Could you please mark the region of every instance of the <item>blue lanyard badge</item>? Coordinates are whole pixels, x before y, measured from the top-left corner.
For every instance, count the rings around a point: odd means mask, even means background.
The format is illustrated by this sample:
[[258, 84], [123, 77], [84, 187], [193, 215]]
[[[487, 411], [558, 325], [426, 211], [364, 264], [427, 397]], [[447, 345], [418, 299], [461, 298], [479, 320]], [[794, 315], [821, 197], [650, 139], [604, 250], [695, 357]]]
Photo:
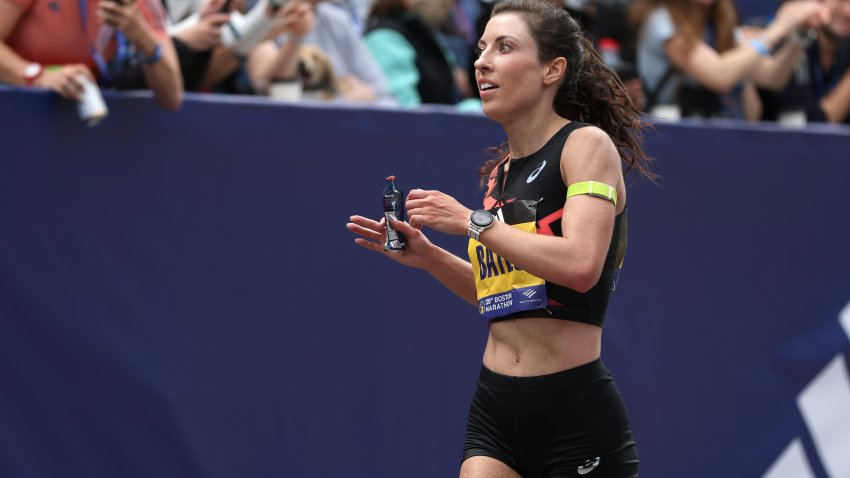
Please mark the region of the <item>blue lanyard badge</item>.
[[[112, 79], [110, 74], [109, 67], [106, 61], [99, 50], [92, 44], [89, 33], [88, 13], [87, 6], [87, 0], [79, 0], [80, 14], [85, 38], [90, 54], [97, 66], [102, 78], [103, 82], [107, 84], [111, 83]], [[119, 61], [127, 55], [128, 43], [122, 31], [116, 31], [115, 35], [117, 46], [116, 57]]]

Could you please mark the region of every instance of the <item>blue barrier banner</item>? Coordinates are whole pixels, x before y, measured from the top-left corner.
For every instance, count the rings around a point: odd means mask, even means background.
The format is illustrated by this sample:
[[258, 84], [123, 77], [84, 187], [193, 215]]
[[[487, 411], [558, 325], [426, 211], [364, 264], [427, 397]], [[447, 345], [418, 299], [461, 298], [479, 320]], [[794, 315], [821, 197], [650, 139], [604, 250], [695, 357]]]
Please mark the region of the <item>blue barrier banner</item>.
[[[0, 89], [0, 390], [0, 477], [438, 477], [458, 475], [468, 409], [488, 331], [475, 310], [426, 276], [356, 246], [345, 225], [352, 213], [380, 218], [384, 178], [393, 174], [402, 189], [440, 189], [472, 208], [484, 197], [475, 174], [487, 148], [505, 140], [500, 128], [482, 116], [435, 107], [418, 111], [276, 104], [253, 98], [191, 95], [177, 115], [158, 110], [148, 95], [105, 94], [111, 116], [95, 129], [78, 121], [73, 105], [48, 93]], [[629, 175], [629, 247], [605, 327], [603, 357], [626, 400], [641, 458], [642, 477], [850, 477], [850, 226], [844, 182], [850, 175], [850, 131], [835, 126], [792, 130], [732, 123], [658, 124], [645, 142], [663, 179], [657, 184]], [[429, 238], [464, 257], [467, 240], [429, 232]]]

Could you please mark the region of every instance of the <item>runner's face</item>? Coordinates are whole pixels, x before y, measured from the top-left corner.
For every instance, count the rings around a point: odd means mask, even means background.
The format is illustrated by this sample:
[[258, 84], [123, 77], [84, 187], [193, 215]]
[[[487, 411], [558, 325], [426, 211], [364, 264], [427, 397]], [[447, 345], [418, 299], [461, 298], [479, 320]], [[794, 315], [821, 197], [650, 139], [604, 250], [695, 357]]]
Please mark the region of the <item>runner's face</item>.
[[539, 60], [537, 46], [521, 16], [514, 13], [501, 13], [490, 19], [478, 44], [480, 55], [475, 63], [477, 84], [481, 97], [484, 112], [491, 118], [500, 122], [542, 100], [543, 77], [544, 67]]

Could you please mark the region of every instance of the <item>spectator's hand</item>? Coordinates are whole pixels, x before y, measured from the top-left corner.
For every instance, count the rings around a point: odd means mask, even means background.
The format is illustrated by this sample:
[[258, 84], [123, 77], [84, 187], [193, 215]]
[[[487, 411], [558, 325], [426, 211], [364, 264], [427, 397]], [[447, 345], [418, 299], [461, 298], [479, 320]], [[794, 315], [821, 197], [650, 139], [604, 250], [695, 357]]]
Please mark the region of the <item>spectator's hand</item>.
[[[221, 36], [220, 27], [226, 23], [229, 19], [230, 13], [220, 13], [216, 11], [214, 13], [202, 14], [198, 23], [182, 30], [174, 36], [178, 38], [190, 48], [196, 51], [209, 51], [218, 45], [221, 40]], [[218, 4], [219, 8], [223, 5], [223, 0], [210, 2], [212, 4]]]
[[274, 36], [287, 32], [294, 34], [295, 36], [302, 37], [311, 31], [315, 25], [315, 17], [312, 4], [305, 1], [293, 0], [288, 2], [285, 6], [278, 11], [275, 17], [276, 24], [274, 30]]
[[796, 0], [783, 3], [776, 14], [775, 21], [781, 26], [786, 34], [790, 33], [799, 28], [805, 28], [816, 27], [829, 21], [830, 17], [829, 9], [821, 2], [816, 0]]
[[40, 87], [52, 90], [61, 96], [73, 100], [79, 100], [85, 88], [78, 78], [83, 75], [93, 82], [95, 82], [95, 78], [87, 66], [82, 64], [70, 64], [65, 65], [58, 69], [51, 68], [44, 71], [42, 75], [34, 82], [34, 86]]
[[353, 75], [347, 75], [347, 76], [339, 78], [338, 83], [341, 95], [348, 101], [355, 102], [371, 102], [376, 100], [377, 98], [375, 91], [367, 84], [361, 81]]
[[101, 0], [98, 4], [98, 8], [97, 15], [101, 22], [110, 26], [124, 33], [128, 40], [135, 43], [138, 37], [145, 26], [145, 22], [136, 4], [135, 0]]
[[429, 191], [418, 189], [412, 189], [407, 196], [406, 204], [410, 225], [418, 229], [425, 226], [437, 231], [449, 234], [466, 235], [468, 226], [468, 221], [472, 211], [465, 207], [452, 197], [439, 191]]
[[207, 0], [203, 5], [198, 12], [200, 17], [203, 18], [207, 16], [219, 13], [227, 13], [240, 10], [242, 4], [241, 0], [231, 0], [229, 7], [226, 12], [221, 11], [227, 0]]
[[429, 263], [432, 253], [437, 249], [420, 230], [413, 227], [403, 221], [393, 220], [392, 227], [404, 235], [407, 243], [407, 248], [401, 251], [391, 252], [384, 251], [384, 246], [386, 239], [386, 226], [384, 217], [376, 221], [360, 216], [351, 216], [347, 227], [350, 231], [360, 236], [355, 239], [356, 244], [366, 249], [382, 253], [387, 257], [401, 264], [416, 268], [423, 268]]

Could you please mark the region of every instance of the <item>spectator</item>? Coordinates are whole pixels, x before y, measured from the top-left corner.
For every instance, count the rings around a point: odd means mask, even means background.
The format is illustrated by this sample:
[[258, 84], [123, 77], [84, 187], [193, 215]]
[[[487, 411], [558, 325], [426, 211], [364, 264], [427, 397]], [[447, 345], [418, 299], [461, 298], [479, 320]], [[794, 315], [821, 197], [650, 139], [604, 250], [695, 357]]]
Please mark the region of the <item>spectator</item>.
[[361, 35], [364, 33], [365, 25], [365, 21], [372, 6], [373, 0], [336, 0], [336, 3], [340, 5], [344, 8], [349, 11], [355, 23], [355, 26]]
[[[367, 47], [363, 38], [358, 32], [350, 13], [332, 2], [321, 0], [309, 0], [308, 3], [313, 5], [315, 16], [315, 26], [299, 40], [303, 44], [317, 47], [327, 55], [332, 66], [340, 97], [345, 100], [355, 102], [377, 102], [385, 104], [396, 104], [380, 66]], [[317, 56], [316, 50], [311, 49], [301, 53], [308, 60]], [[296, 42], [300, 39], [288, 37]]]
[[[312, 26], [312, 9], [302, 0], [261, 0], [254, 2], [244, 2], [250, 5], [244, 14], [238, 11], [232, 12], [229, 22], [221, 30], [221, 46], [214, 49], [205, 80], [206, 86], [220, 92], [250, 94], [257, 93], [254, 75], [260, 73], [259, 78], [267, 77], [271, 71], [281, 66], [272, 63], [264, 64], [263, 45], [270, 42], [284, 32], [291, 32], [292, 28], [299, 30], [306, 27], [305, 33]], [[291, 65], [293, 75], [297, 68], [298, 48], [285, 51], [283, 56], [275, 60], [285, 65]], [[293, 26], [293, 23], [301, 23], [307, 15], [308, 26]], [[261, 87], [267, 87], [267, 80]]]
[[199, 91], [204, 85], [213, 50], [221, 44], [221, 27], [229, 21], [230, 11], [234, 6], [227, 0], [207, 0], [202, 2], [174, 0], [163, 0], [170, 22], [168, 29], [174, 43], [180, 63], [184, 86], [187, 91]]
[[182, 103], [183, 87], [177, 56], [173, 44], [166, 31], [161, 6], [154, 0], [122, 3], [112, 0], [0, 0], [0, 81], [12, 84], [33, 86], [50, 89], [67, 98], [78, 99], [83, 90], [80, 75], [93, 80], [97, 78], [101, 84], [123, 87], [119, 78], [129, 70], [136, 69], [147, 86], [153, 91], [156, 102], [165, 109], [177, 110]]
[[383, 70], [390, 86], [391, 91], [401, 106], [412, 107], [425, 103], [436, 104], [455, 104], [461, 98], [456, 85], [455, 62], [450, 52], [440, 44], [434, 31], [412, 8], [412, 0], [375, 0], [369, 15], [367, 25], [366, 43]]
[[256, 94], [268, 94], [271, 83], [277, 80], [295, 80], [299, 73], [300, 50], [303, 37], [314, 27], [315, 21], [314, 10], [308, 2], [293, 1], [285, 5], [281, 11], [278, 31], [276, 36], [259, 44], [249, 55], [246, 65], [246, 71]]
[[481, 104], [479, 92], [476, 86], [474, 62], [477, 58], [476, 53], [476, 44], [483, 30], [483, 22], [481, 25], [482, 31], [478, 31], [478, 20], [486, 13], [488, 19], [492, 6], [479, 0], [454, 0], [452, 12], [439, 34], [443, 42], [450, 48], [459, 68], [455, 68], [456, 81], [464, 98], [457, 106], [459, 110], [474, 111], [481, 111]]
[[816, 29], [812, 29], [806, 34], [797, 35], [796, 40], [807, 46], [806, 55], [802, 57], [787, 89], [779, 93], [762, 92], [765, 103], [765, 120], [789, 120], [798, 123], [807, 121], [812, 122], [850, 123], [850, 3], [846, 0], [824, 0], [824, 4], [830, 11], [830, 20]]
[[372, 0], [328, 0], [329, 2], [334, 4], [345, 11], [351, 22], [355, 32], [362, 37], [365, 28], [364, 23], [366, 17], [371, 6]]
[[615, 71], [622, 81], [634, 104], [640, 109], [644, 108], [644, 97], [643, 84], [637, 75], [635, 63], [636, 51], [636, 33], [628, 18], [630, 0], [598, 0], [587, 8], [593, 11], [592, 15], [587, 13], [587, 32], [606, 64]]
[[771, 50], [798, 27], [823, 21], [825, 9], [817, 1], [803, 0], [783, 5], [777, 13], [775, 20], [756, 36], [747, 40], [737, 28], [737, 13], [733, 0], [637, 0], [632, 7], [632, 19], [640, 28], [637, 50], [638, 72], [643, 81], [646, 94], [646, 109], [652, 114], [660, 114], [657, 106], [665, 105], [674, 112], [671, 116], [731, 117], [757, 120], [761, 114], [761, 105], [753, 83], [774, 90], [784, 88], [789, 79], [795, 62], [803, 50], [797, 45], [788, 41], [771, 56]]
[[468, 78], [462, 66], [474, 61], [474, 46], [479, 38], [473, 36], [473, 26], [466, 17], [466, 11], [480, 12], [480, 8], [474, 8], [467, 4], [474, 3], [466, 0], [413, 0], [411, 7], [432, 30], [439, 45], [445, 50], [453, 65], [452, 71], [455, 76], [455, 83], [461, 99], [477, 97], [473, 91], [478, 89], [471, 86], [475, 84], [474, 78]]

